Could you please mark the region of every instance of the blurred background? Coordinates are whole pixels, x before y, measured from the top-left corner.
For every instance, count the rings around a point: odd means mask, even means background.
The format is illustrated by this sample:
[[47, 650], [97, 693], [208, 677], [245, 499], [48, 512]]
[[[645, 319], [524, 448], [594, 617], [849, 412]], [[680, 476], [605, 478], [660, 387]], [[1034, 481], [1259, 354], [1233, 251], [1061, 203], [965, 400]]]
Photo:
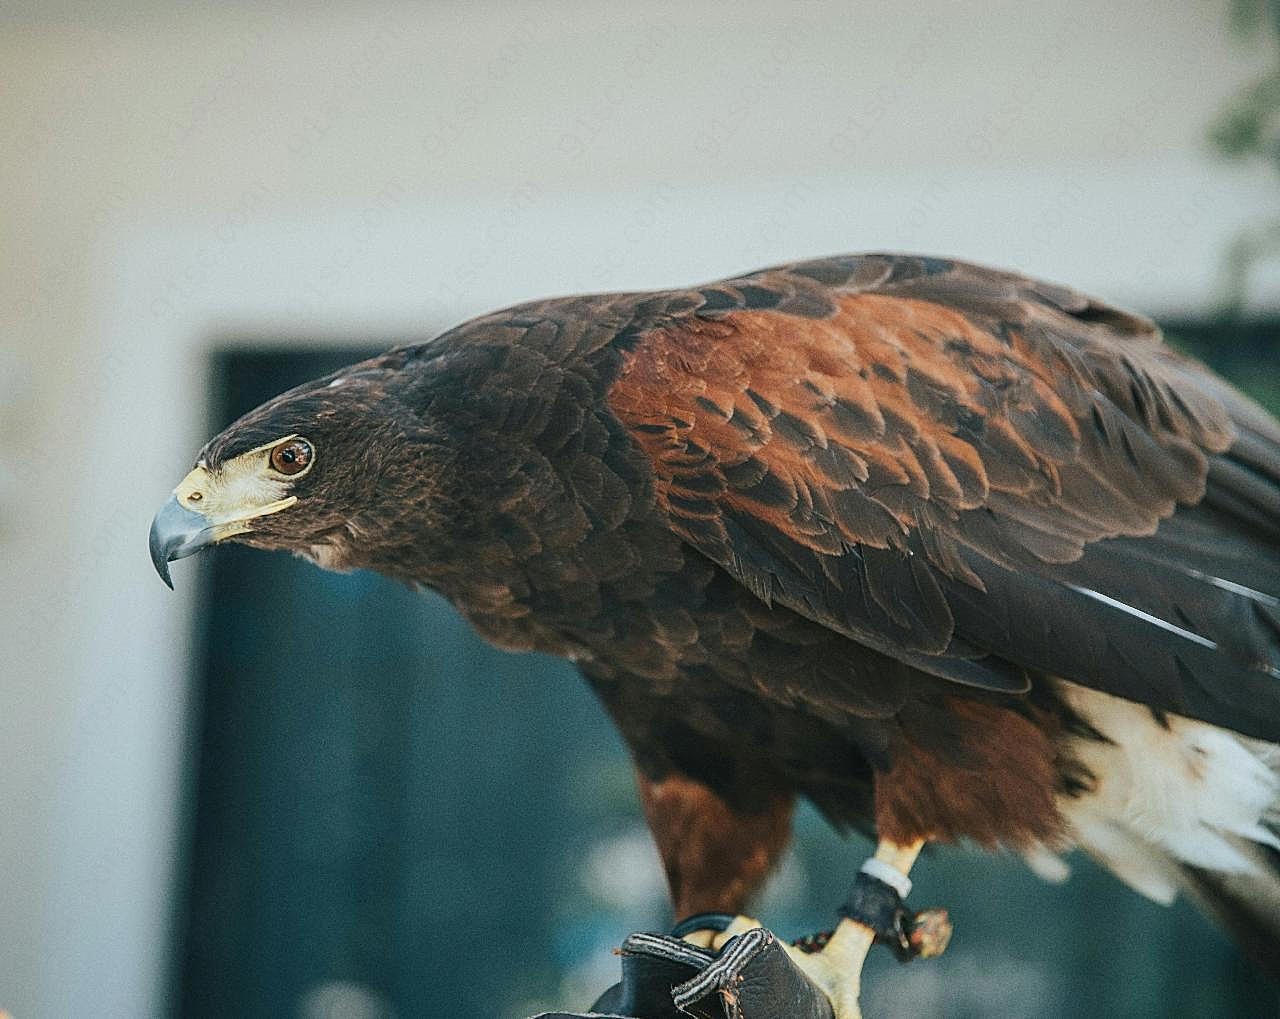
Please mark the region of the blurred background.
[[[584, 1007], [617, 973], [611, 950], [629, 930], [667, 925], [664, 891], [619, 741], [566, 664], [489, 650], [444, 604], [366, 575], [332, 576], [285, 557], [228, 548], [176, 567], [176, 595], [154, 577], [144, 544], [151, 515], [208, 437], [244, 409], [305, 378], [500, 305], [556, 293], [682, 285], [797, 257], [870, 249], [922, 251], [990, 262], [1073, 284], [1159, 318], [1174, 336], [1276, 408], [1280, 402], [1277, 133], [1276, 11], [1269, 2], [888, 3], [638, 2], [249, 4], [9, 0], [0, 10], [0, 1006], [19, 1019], [77, 1016], [519, 1017], [552, 1005]], [[948, 957], [902, 970], [878, 958], [866, 982], [868, 1016], [1276, 1015], [1277, 998], [1188, 907], [1153, 907], [1080, 860], [1071, 883], [1047, 887], [1016, 863], [952, 848], [921, 863], [914, 902], [951, 906], [958, 932]], [[811, 812], [799, 817], [796, 844], [759, 910], [784, 935], [827, 924], [867, 846], [837, 839]]]

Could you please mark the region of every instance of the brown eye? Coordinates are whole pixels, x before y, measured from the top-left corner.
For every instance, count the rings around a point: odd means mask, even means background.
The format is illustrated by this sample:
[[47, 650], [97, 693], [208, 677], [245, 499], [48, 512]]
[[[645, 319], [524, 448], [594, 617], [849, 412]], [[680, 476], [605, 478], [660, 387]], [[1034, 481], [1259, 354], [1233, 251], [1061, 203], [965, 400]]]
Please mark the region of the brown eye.
[[287, 476], [297, 475], [304, 471], [311, 463], [313, 455], [312, 447], [305, 440], [295, 438], [282, 443], [273, 448], [270, 454], [270, 465], [278, 472]]

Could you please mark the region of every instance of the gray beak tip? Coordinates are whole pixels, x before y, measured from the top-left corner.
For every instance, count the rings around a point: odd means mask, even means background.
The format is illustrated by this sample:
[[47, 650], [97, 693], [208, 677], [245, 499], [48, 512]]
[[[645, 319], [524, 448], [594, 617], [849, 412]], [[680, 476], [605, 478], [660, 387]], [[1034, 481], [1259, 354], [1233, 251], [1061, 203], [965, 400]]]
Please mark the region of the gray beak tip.
[[170, 589], [174, 589], [169, 567], [171, 561], [194, 554], [212, 541], [212, 530], [206, 518], [182, 506], [172, 495], [156, 514], [152, 522], [149, 537], [149, 548], [152, 561], [159, 576]]

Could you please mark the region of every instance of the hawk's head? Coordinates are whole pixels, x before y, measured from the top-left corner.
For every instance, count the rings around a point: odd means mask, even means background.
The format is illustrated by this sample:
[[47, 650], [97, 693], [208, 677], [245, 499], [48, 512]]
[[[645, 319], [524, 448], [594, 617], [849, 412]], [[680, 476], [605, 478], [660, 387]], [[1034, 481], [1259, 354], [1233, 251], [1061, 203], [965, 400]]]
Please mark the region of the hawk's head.
[[430, 428], [398, 398], [395, 360], [389, 356], [357, 365], [285, 393], [240, 418], [206, 445], [194, 466], [153, 519], [150, 535], [151, 557], [161, 577], [172, 586], [168, 564], [220, 541], [231, 540], [264, 548], [286, 549], [313, 559], [321, 566], [340, 569], [372, 564], [381, 537], [402, 530], [396, 526], [410, 516], [420, 525], [430, 502], [432, 464], [441, 457], [441, 444]]

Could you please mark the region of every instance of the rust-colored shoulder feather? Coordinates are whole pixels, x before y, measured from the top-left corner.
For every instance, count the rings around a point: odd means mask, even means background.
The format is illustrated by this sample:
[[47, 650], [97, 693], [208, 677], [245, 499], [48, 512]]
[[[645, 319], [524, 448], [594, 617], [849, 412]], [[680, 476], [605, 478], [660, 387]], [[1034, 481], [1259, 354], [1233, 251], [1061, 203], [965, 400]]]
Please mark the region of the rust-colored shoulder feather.
[[[652, 464], [658, 503], [675, 531], [767, 601], [775, 600], [860, 641], [937, 675], [995, 689], [1023, 688], [1022, 668], [1044, 669], [1193, 713], [1221, 716], [1222, 692], [1203, 693], [1205, 678], [1246, 665], [1268, 680], [1267, 695], [1280, 725], [1274, 670], [1280, 655], [1225, 662], [1224, 620], [1203, 620], [1199, 630], [1162, 615], [1163, 628], [1143, 618], [1155, 593], [1136, 588], [1097, 590], [1092, 567], [1109, 544], [1150, 538], [1178, 509], [1205, 502], [1207, 480], [1241, 436], [1234, 419], [1253, 409], [1203, 369], [1166, 348], [1153, 324], [1061, 287], [962, 263], [895, 256], [853, 256], [786, 266], [676, 295], [678, 310], [660, 315], [632, 338], [608, 402]], [[1018, 613], [1035, 601], [1038, 633], [1022, 632]], [[1135, 677], [1116, 663], [1143, 654], [1157, 647]], [[1256, 641], [1275, 652], [1278, 632], [1259, 632]], [[1260, 456], [1276, 470], [1276, 445]]]

